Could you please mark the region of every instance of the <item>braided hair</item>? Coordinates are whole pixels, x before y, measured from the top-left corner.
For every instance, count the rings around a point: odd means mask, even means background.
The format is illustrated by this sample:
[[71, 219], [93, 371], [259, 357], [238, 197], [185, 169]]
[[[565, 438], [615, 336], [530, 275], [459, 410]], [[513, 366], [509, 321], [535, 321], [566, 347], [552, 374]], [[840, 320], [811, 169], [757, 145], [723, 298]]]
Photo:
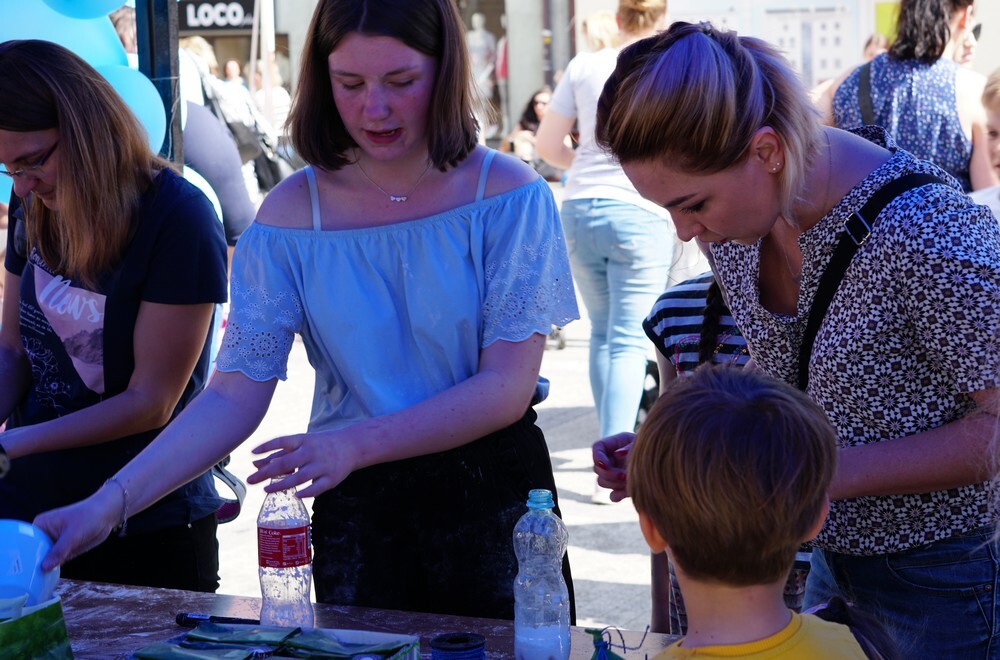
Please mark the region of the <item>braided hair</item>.
[[706, 300], [700, 332], [698, 358], [698, 364], [711, 363], [718, 347], [718, 338], [720, 327], [720, 319], [727, 311], [726, 303], [717, 280], [713, 277], [712, 281], [706, 293]]

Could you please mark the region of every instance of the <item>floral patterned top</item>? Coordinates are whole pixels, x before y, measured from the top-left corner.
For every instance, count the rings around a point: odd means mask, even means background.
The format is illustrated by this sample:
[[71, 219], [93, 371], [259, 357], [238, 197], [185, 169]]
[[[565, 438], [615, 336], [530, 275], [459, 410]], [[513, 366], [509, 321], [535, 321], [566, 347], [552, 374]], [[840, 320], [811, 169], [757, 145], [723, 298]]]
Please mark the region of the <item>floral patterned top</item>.
[[[863, 445], [916, 434], [953, 422], [975, 407], [969, 393], [1000, 387], [1000, 226], [986, 207], [974, 205], [956, 185], [931, 184], [903, 193], [884, 208], [869, 240], [858, 250], [816, 336], [810, 363], [809, 395], [824, 409], [836, 429], [841, 447]], [[804, 264], [795, 317], [771, 314], [760, 302], [758, 284], [760, 245], [713, 244], [718, 276], [729, 294], [730, 309], [747, 340], [756, 363], [767, 372], [792, 384], [797, 382], [798, 350], [819, 280], [830, 259], [844, 220], [888, 181], [910, 172], [926, 172], [950, 180], [940, 169], [901, 150], [882, 128], [866, 127], [854, 132], [893, 151], [892, 157], [849, 192], [819, 223], [798, 237]], [[937, 492], [881, 497], [869, 496], [833, 502], [828, 521], [815, 542], [821, 548], [854, 555], [883, 554], [920, 546], [992, 524], [986, 482]]]
[[[875, 124], [884, 127], [901, 147], [919, 158], [929, 160], [957, 178], [966, 191], [971, 190], [969, 167], [972, 145], [963, 129], [958, 115], [956, 95], [956, 63], [944, 57], [932, 64], [909, 60], [895, 60], [884, 53], [871, 60], [871, 95]], [[857, 68], [838, 87], [833, 100], [834, 125], [846, 129], [863, 124], [858, 99], [859, 73]]]

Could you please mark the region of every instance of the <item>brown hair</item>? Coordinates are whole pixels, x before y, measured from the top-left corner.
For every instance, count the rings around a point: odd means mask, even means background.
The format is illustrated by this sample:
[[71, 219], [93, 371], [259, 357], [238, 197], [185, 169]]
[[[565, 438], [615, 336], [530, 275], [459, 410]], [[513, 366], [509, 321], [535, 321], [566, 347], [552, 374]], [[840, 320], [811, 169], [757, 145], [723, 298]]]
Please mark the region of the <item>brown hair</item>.
[[429, 155], [435, 167], [443, 170], [462, 161], [476, 146], [476, 122], [472, 113], [473, 97], [469, 60], [464, 39], [464, 28], [453, 0], [320, 0], [309, 27], [303, 53], [298, 85], [288, 120], [292, 143], [305, 161], [329, 170], [339, 169], [350, 162], [347, 154], [356, 144], [348, 133], [334, 102], [327, 61], [329, 55], [350, 32], [391, 37], [411, 48], [437, 60], [438, 66], [429, 114], [428, 139]]
[[721, 317], [729, 312], [720, 286], [717, 279], [713, 276], [710, 284], [706, 291], [706, 298], [700, 326], [698, 349], [698, 364], [714, 362], [714, 357], [720, 346], [719, 335]]
[[151, 183], [154, 171], [170, 166], [151, 151], [144, 129], [113, 87], [92, 67], [68, 49], [48, 41], [28, 40], [0, 43], [0, 129], [23, 133], [56, 128], [59, 144], [52, 158], [57, 160], [60, 173], [55, 188], [60, 210], [54, 212], [40, 203], [25, 204], [28, 243], [56, 273], [79, 279], [93, 288], [100, 275], [120, 260], [131, 234], [133, 216], [142, 194]]
[[134, 7], [124, 6], [110, 13], [109, 17], [122, 44], [126, 53], [138, 53], [136, 17]]
[[622, 51], [615, 70], [607, 80], [598, 104], [596, 134], [598, 143], [621, 162], [662, 161], [695, 173], [715, 173], [736, 165], [748, 157], [750, 144], [757, 130], [766, 126], [773, 128], [783, 142], [785, 166], [779, 175], [783, 216], [793, 223], [792, 207], [806, 185], [805, 176], [817, 152], [821, 130], [819, 114], [809, 100], [800, 79], [777, 50], [761, 40], [739, 36], [733, 31], [718, 31], [710, 25], [675, 22], [667, 31], [634, 43]]
[[812, 529], [825, 504], [836, 461], [836, 435], [822, 410], [804, 393], [759, 372], [734, 367], [702, 365], [688, 378], [681, 379], [657, 400], [639, 430], [628, 459], [628, 491], [637, 510], [647, 515], [669, 547], [678, 566], [693, 578], [743, 586], [783, 581], [793, 563], [796, 550]]
[[900, 0], [896, 37], [888, 50], [890, 58], [904, 60], [916, 60], [929, 63], [937, 61], [942, 55], [952, 36], [950, 25], [954, 14], [974, 4], [974, 0]]

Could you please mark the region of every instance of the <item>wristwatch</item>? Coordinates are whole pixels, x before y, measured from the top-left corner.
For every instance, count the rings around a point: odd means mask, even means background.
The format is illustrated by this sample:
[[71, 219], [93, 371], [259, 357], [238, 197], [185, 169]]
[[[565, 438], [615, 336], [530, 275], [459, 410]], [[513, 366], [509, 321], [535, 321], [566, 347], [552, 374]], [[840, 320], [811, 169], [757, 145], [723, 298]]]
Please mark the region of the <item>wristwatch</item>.
[[6, 451], [1, 444], [0, 446], [0, 479], [2, 479], [8, 472], [10, 468], [10, 460]]

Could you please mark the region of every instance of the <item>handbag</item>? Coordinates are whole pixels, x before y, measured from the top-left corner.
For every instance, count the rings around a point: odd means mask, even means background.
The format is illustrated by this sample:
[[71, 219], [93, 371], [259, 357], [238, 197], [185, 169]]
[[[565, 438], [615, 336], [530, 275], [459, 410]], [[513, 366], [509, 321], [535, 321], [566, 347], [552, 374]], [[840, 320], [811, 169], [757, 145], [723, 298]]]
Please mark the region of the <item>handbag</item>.
[[206, 106], [230, 132], [240, 154], [241, 162], [246, 163], [252, 161], [262, 153], [262, 136], [255, 126], [250, 126], [242, 121], [230, 120], [224, 110], [213, 85], [207, 80], [204, 73], [201, 79], [201, 86]]
[[292, 165], [280, 155], [271, 145], [267, 139], [262, 138], [259, 143], [261, 148], [259, 153], [254, 159], [255, 172], [260, 190], [266, 192], [272, 189], [282, 180], [294, 172]]
[[932, 183], [949, 184], [938, 177], [924, 173], [912, 173], [888, 182], [875, 192], [859, 210], [851, 214], [844, 223], [844, 231], [839, 234], [839, 239], [829, 263], [821, 276], [807, 322], [799, 352], [798, 384], [799, 390], [806, 391], [809, 379], [809, 364], [815, 337], [833, 298], [837, 291], [845, 273], [859, 247], [865, 243], [882, 210], [895, 198], [908, 190]]
[[261, 137], [256, 129], [238, 121], [224, 121], [225, 124], [231, 133], [240, 155], [241, 161], [244, 163], [254, 160], [262, 154]]
[[246, 485], [226, 468], [232, 458], [228, 454], [224, 459], [215, 464], [211, 470], [212, 475], [219, 481], [223, 482], [232, 492], [235, 498], [220, 497], [223, 503], [216, 511], [217, 523], [222, 524], [234, 520], [240, 513], [246, 494]]

